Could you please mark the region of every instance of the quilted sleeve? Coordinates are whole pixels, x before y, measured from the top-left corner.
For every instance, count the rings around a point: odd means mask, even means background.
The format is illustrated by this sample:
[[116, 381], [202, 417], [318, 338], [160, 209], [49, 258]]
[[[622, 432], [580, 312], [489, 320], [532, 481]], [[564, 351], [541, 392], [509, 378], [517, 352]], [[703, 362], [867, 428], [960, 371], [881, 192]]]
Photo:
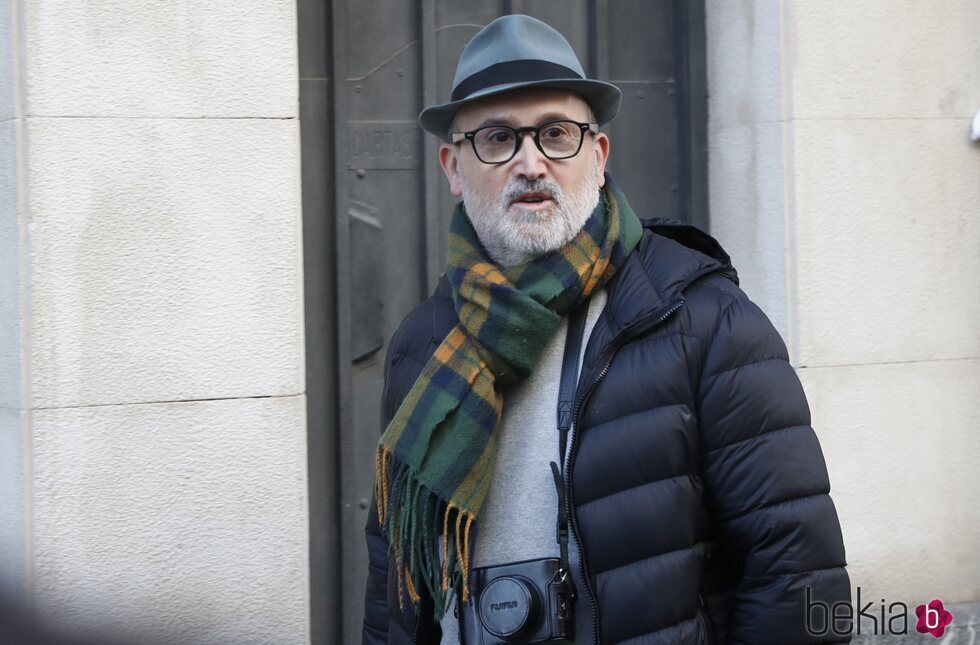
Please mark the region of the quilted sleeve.
[[737, 289], [720, 314], [712, 337], [708, 341], [697, 401], [702, 444], [703, 475], [707, 500], [724, 552], [741, 573], [734, 595], [730, 619], [733, 644], [849, 642], [850, 624], [827, 622], [835, 602], [851, 602], [840, 523], [829, 493], [830, 484], [824, 458], [811, 422], [809, 408], [799, 380], [789, 361], [784, 343], [764, 313]]
[[368, 574], [365, 591], [364, 608], [364, 619], [362, 631], [362, 645], [382, 645], [388, 643], [388, 620], [389, 614], [387, 598], [388, 560], [387, 558], [388, 546], [381, 532], [375, 496], [372, 494], [365, 530], [368, 555]]
[[365, 594], [364, 622], [362, 632], [362, 645], [382, 645], [388, 642], [387, 633], [388, 627], [387, 582], [387, 544], [380, 532], [376, 505], [373, 496], [365, 529], [369, 557], [368, 576]]
[[[376, 498], [372, 493], [365, 530], [368, 555], [368, 575], [366, 584], [364, 604], [364, 621], [362, 631], [362, 645], [382, 645], [388, 643], [389, 612], [387, 594], [388, 568], [388, 542], [381, 533]], [[394, 414], [390, 390], [392, 386], [391, 370], [395, 360], [393, 349], [396, 345], [394, 337], [387, 350], [384, 365], [384, 390], [382, 398], [380, 425], [382, 432]]]

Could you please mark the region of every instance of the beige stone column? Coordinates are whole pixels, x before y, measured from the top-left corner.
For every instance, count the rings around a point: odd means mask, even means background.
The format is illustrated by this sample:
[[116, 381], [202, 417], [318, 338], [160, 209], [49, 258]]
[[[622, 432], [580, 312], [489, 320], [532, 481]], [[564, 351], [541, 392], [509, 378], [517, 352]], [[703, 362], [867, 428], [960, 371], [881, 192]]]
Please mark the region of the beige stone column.
[[980, 4], [972, 0], [757, 1], [753, 2], [708, 2], [711, 215], [713, 231], [732, 254], [748, 293], [767, 310], [786, 339], [809, 398], [815, 427], [822, 443], [843, 528], [851, 578], [866, 599], [917, 602], [940, 598], [949, 603], [980, 599], [980, 503], [980, 431], [980, 148], [969, 140], [970, 118], [980, 106]]
[[304, 642], [308, 640], [308, 539], [301, 235], [295, 6], [286, 0], [229, 2], [0, 0], [0, 418], [0, 577], [28, 601], [44, 624], [72, 633], [96, 630], [175, 642]]

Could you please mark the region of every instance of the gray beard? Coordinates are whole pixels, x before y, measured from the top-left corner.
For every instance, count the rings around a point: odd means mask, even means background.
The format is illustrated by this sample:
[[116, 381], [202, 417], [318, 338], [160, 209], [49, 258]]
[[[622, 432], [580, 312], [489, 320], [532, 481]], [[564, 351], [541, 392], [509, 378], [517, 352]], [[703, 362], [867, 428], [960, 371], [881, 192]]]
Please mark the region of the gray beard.
[[[465, 209], [474, 228], [489, 257], [500, 267], [509, 267], [522, 264], [561, 248], [576, 236], [599, 203], [600, 195], [598, 187], [598, 160], [594, 161], [590, 176], [566, 194], [556, 182], [544, 180], [532, 182], [513, 178], [497, 198], [483, 198], [474, 193], [463, 174], [459, 174]], [[552, 208], [539, 212], [526, 211], [512, 202], [521, 194], [530, 191], [538, 191], [550, 194], [554, 204]]]

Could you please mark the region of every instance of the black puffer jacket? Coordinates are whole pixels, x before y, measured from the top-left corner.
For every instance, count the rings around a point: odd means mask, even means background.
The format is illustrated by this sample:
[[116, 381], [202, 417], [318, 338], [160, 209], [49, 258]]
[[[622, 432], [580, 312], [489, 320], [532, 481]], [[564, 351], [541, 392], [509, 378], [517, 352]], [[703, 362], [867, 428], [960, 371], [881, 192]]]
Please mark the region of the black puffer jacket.
[[[828, 629], [819, 606], [810, 612], [815, 630], [827, 633], [820, 639], [806, 629], [806, 588], [811, 600], [827, 603], [851, 600], [842, 537], [822, 453], [813, 429], [805, 396], [780, 337], [764, 314], [740, 290], [727, 256], [712, 238], [692, 227], [665, 220], [651, 220], [639, 246], [607, 286], [608, 301], [589, 339], [577, 392], [583, 399], [570, 471], [574, 527], [581, 540], [589, 586], [578, 606], [587, 610], [594, 603], [601, 643], [768, 643], [847, 642]], [[418, 617], [407, 598], [399, 611], [395, 579], [373, 502], [366, 530], [370, 561], [363, 639], [365, 643], [439, 643], [440, 629], [431, 619], [431, 601], [425, 600]], [[386, 425], [433, 351], [456, 321], [448, 284], [444, 279], [435, 294], [409, 314], [393, 337], [387, 353], [383, 419]], [[590, 635], [579, 635], [577, 642], [588, 642]]]

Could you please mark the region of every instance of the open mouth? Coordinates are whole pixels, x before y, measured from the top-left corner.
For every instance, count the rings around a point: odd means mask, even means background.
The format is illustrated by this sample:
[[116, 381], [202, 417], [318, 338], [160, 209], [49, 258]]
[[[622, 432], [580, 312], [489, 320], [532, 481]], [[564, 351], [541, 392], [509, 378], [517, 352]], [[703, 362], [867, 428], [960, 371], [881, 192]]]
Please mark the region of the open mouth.
[[518, 204], [539, 204], [552, 201], [550, 196], [548, 194], [539, 192], [531, 192], [527, 193], [524, 193], [518, 196], [513, 203]]

